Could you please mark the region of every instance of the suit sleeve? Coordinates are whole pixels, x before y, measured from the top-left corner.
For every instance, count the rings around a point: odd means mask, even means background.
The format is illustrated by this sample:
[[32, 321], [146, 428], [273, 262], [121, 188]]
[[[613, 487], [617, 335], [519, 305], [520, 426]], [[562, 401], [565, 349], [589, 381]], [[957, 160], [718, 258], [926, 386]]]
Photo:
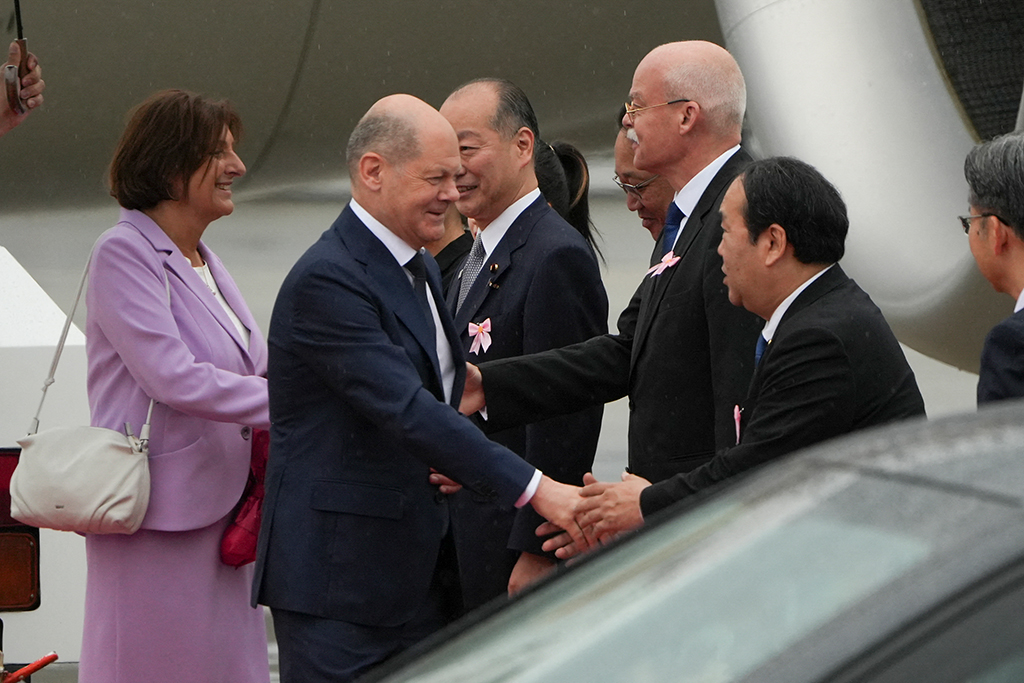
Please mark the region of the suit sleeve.
[[[523, 325], [523, 352], [528, 354], [560, 347], [585, 340], [606, 332], [608, 309], [607, 298], [600, 276], [600, 270], [589, 249], [575, 246], [550, 251], [538, 268], [525, 301]], [[553, 479], [580, 486], [584, 473], [591, 470], [600, 432], [603, 405], [595, 405], [571, 414], [551, 418], [527, 425], [525, 459]], [[544, 521], [530, 506], [518, 510], [509, 543], [509, 548], [539, 554], [542, 541], [533, 532]]]
[[981, 357], [977, 395], [978, 405], [1005, 399], [1024, 397], [1024, 322], [1015, 316], [1001, 323], [992, 329], [986, 337]]
[[179, 412], [203, 419], [269, 428], [269, 419], [266, 378], [240, 375], [197, 360], [181, 337], [177, 321], [168, 305], [164, 266], [148, 242], [114, 233], [100, 242], [94, 251], [90, 267], [88, 301], [89, 315], [113, 347], [132, 377], [149, 397]]
[[531, 355], [498, 360], [481, 364], [488, 414], [487, 431], [492, 432], [578, 411], [590, 406], [601, 405], [624, 397], [628, 392], [632, 342], [641, 301], [639, 286], [629, 305], [618, 318], [619, 333], [602, 335], [565, 347]]
[[512, 452], [492, 442], [470, 422], [427, 390], [406, 349], [384, 330], [384, 318], [393, 316], [386, 304], [349, 270], [321, 263], [321, 268], [302, 277], [292, 298], [294, 306], [292, 340], [294, 351], [355, 414], [385, 434], [392, 444], [482, 494], [496, 497], [500, 504], [511, 506], [522, 494], [536, 470]]
[[761, 376], [754, 381], [760, 387], [750, 416], [744, 427], [740, 444], [720, 452], [708, 463], [686, 474], [680, 474], [645, 489], [641, 495], [641, 509], [645, 517], [687, 496], [802, 447], [847, 432], [852, 428], [854, 417], [855, 378], [848, 355], [841, 340], [830, 331], [819, 329], [800, 329], [766, 354]]

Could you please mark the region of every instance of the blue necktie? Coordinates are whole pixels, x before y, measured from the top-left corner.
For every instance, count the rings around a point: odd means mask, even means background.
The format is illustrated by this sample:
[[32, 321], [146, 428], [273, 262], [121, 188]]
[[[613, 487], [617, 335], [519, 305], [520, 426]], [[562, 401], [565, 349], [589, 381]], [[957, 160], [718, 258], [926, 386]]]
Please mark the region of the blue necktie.
[[679, 207], [673, 202], [669, 205], [663, 230], [663, 235], [662, 254], [663, 256], [673, 249], [682, 221], [685, 215]]
[[756, 346], [755, 353], [755, 367], [758, 365], [763, 353], [766, 348], [768, 343], [766, 339], [759, 333]]

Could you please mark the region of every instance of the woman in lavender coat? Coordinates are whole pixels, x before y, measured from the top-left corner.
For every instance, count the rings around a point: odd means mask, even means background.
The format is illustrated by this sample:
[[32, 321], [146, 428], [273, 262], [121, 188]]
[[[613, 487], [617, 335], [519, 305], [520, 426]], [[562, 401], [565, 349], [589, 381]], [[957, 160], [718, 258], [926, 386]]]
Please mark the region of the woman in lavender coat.
[[235, 569], [219, 561], [220, 540], [246, 482], [250, 460], [252, 427], [269, 428], [266, 373], [267, 347], [242, 297], [220, 260], [200, 239], [210, 222], [233, 212], [232, 182], [246, 171], [232, 146], [242, 126], [231, 106], [182, 91], [164, 91], [135, 108], [110, 166], [111, 193], [122, 207], [119, 223], [99, 238], [92, 255], [87, 303], [88, 391], [93, 425], [116, 429], [143, 424], [151, 396], [155, 400], [150, 443], [151, 500], [141, 529], [132, 535], [87, 535], [86, 542], [88, 569], [84, 634], [79, 681], [86, 683], [188, 680], [217, 682], [269, 680], [264, 614], [248, 605], [253, 565]]

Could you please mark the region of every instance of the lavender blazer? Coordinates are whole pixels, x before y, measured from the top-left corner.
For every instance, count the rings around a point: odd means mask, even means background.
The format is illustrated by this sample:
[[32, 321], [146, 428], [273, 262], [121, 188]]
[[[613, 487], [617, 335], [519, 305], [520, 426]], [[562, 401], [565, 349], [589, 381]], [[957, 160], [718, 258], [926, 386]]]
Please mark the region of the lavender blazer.
[[152, 415], [150, 449], [151, 499], [142, 527], [153, 530], [174, 531], [203, 528], [225, 516], [237, 503], [247, 478], [251, 448], [251, 427], [269, 428], [266, 374], [267, 346], [236, 286], [217, 256], [200, 241], [199, 250], [226, 300], [251, 333], [248, 349], [212, 292], [167, 235], [143, 212], [122, 209], [119, 223], [99, 237], [92, 254], [87, 301], [86, 347], [88, 362], [88, 390], [92, 425], [121, 430], [127, 420], [137, 434], [144, 421], [151, 396], [157, 402]]

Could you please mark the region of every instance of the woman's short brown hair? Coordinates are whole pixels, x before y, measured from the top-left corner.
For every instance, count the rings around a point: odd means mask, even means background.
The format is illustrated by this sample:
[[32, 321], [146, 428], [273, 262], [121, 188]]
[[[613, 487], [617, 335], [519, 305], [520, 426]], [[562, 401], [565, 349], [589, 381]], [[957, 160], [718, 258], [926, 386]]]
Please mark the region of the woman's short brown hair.
[[[154, 94], [132, 110], [112, 160], [109, 173], [110, 194], [126, 209], [147, 210], [168, 199], [187, 199], [189, 179], [217, 150], [226, 127], [237, 141], [242, 135], [241, 119], [227, 100], [212, 101], [190, 92], [179, 90], [166, 90]], [[176, 190], [180, 190], [183, 196], [176, 196]]]

